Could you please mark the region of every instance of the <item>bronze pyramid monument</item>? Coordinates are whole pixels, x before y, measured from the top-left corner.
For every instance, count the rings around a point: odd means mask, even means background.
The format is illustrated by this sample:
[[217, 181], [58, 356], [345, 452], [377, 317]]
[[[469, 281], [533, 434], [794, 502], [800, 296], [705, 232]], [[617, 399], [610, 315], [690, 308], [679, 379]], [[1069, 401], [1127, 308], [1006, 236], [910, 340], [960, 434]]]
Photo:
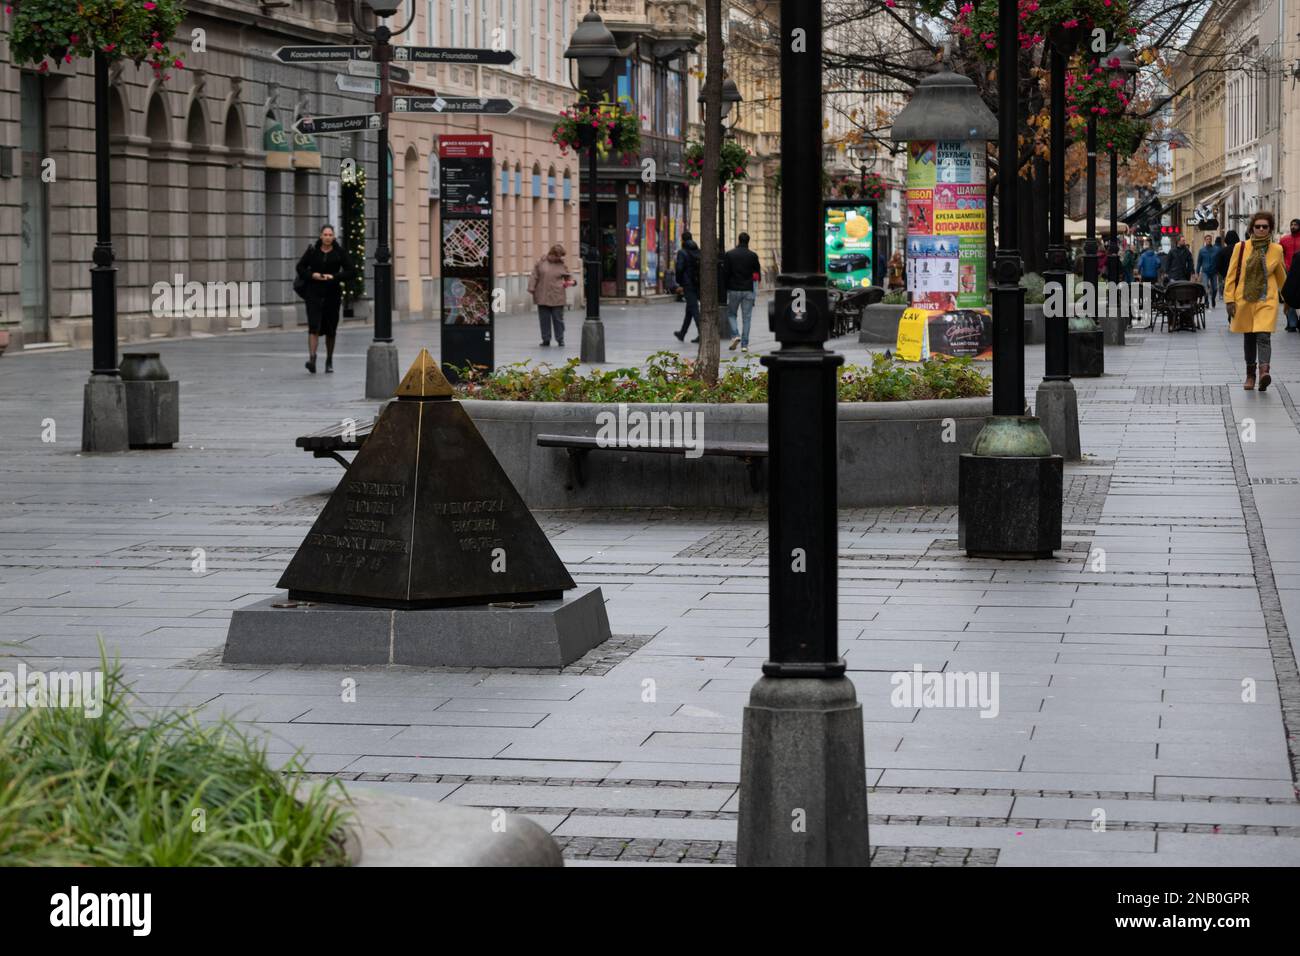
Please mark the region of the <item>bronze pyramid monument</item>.
[[427, 350], [422, 350], [396, 391], [397, 400], [389, 403], [278, 583], [293, 599], [405, 609], [555, 599], [576, 585], [486, 442], [459, 402], [452, 399], [452, 388]]

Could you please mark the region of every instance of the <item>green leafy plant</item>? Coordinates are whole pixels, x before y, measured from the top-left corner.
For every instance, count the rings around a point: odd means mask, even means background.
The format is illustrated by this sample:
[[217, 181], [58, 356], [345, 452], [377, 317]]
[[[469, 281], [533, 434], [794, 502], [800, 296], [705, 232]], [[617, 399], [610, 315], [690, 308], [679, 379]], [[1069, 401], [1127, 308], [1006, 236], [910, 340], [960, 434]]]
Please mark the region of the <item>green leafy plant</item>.
[[347, 864], [343, 832], [348, 813], [337, 785], [307, 787], [302, 760], [295, 756], [283, 770], [270, 766], [264, 747], [226, 720], [204, 725], [189, 711], [153, 714], [134, 711], [119, 663], [104, 661], [103, 712], [95, 718], [69, 707], [35, 707], [0, 722], [0, 861], [12, 865], [99, 866], [306, 866]]
[[39, 63], [38, 72], [47, 72], [49, 60], [71, 62], [78, 57], [89, 57], [99, 52], [112, 59], [126, 59], [139, 63], [149, 62], [156, 78], [165, 82], [170, 76], [166, 69], [183, 69], [183, 61], [171, 53], [168, 46], [186, 13], [179, 0], [13, 0], [5, 8], [13, 16], [9, 41], [11, 56], [15, 63]]
[[[725, 184], [733, 180], [741, 180], [747, 178], [750, 151], [734, 140], [724, 140], [721, 147], [719, 163], [719, 183]], [[687, 145], [685, 152], [685, 166], [688, 175], [693, 182], [698, 182], [703, 175], [704, 149], [701, 143], [693, 142]]]
[[[492, 373], [481, 367], [458, 369], [462, 381], [455, 387], [458, 397], [492, 400], [619, 403], [751, 403], [767, 401], [767, 371], [739, 360], [721, 362], [717, 386], [710, 386], [695, 376], [695, 361], [670, 351], [660, 351], [649, 357], [644, 368], [594, 369], [582, 374], [576, 357], [560, 366], [522, 362], [507, 365]], [[900, 364], [878, 353], [867, 366], [846, 365], [840, 369], [839, 396], [841, 401], [892, 401], [980, 397], [988, 394], [989, 380], [967, 359], [936, 358], [922, 363]]]
[[563, 155], [570, 149], [578, 151], [594, 139], [598, 155], [603, 159], [608, 157], [611, 152], [622, 154], [625, 162], [640, 149], [641, 135], [640, 118], [635, 112], [609, 100], [607, 95], [602, 101], [595, 103], [585, 101], [572, 109], [562, 111], [552, 130], [552, 141], [559, 145]]

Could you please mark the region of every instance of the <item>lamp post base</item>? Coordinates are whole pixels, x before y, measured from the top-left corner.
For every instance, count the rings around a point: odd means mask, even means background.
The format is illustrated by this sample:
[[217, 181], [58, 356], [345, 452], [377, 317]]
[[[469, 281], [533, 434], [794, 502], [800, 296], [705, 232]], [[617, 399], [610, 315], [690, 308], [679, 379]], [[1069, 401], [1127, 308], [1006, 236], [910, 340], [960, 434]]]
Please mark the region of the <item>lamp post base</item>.
[[117, 376], [92, 374], [84, 389], [83, 408], [82, 451], [100, 453], [128, 451], [129, 446], [129, 434], [125, 383]]
[[375, 341], [368, 347], [367, 355], [365, 398], [384, 399], [392, 398], [400, 382], [398, 352], [396, 345], [391, 342], [381, 342]]
[[599, 319], [585, 319], [582, 326], [580, 353], [580, 360], [584, 363], [605, 363], [605, 336], [603, 322]]
[[1091, 331], [1069, 331], [1067, 338], [1067, 349], [1069, 365], [1069, 374], [1071, 378], [1088, 377], [1101, 377], [1104, 373], [1104, 331], [1099, 328]]
[[761, 677], [754, 685], [744, 713], [740, 783], [737, 865], [741, 866], [869, 866], [865, 757], [862, 710], [851, 681], [845, 677], [825, 679]]
[[959, 516], [958, 545], [970, 557], [989, 557], [1003, 559], [1049, 559], [1061, 547], [1062, 519], [1063, 459], [1060, 455], [1025, 457], [997, 457], [962, 454], [959, 463]]
[[1043, 380], [1036, 391], [1035, 414], [1048, 438], [1053, 453], [1068, 461], [1077, 461], [1081, 459], [1081, 447], [1079, 427], [1077, 393], [1072, 382], [1068, 380]]

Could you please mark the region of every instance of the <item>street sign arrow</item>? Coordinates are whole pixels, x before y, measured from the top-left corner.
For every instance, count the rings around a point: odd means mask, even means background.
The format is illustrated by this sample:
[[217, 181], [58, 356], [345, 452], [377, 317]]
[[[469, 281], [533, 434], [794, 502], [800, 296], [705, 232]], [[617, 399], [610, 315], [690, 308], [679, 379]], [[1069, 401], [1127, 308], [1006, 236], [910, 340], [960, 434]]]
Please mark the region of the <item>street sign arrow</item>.
[[391, 111], [401, 113], [464, 114], [504, 114], [512, 112], [516, 105], [510, 100], [501, 98], [452, 97], [430, 96], [394, 96]]
[[315, 118], [305, 116], [298, 119], [293, 126], [293, 131], [308, 134], [346, 132], [380, 128], [382, 120], [381, 113], [367, 113]]
[[449, 63], [472, 65], [509, 65], [518, 58], [514, 51], [477, 48], [465, 48], [394, 46], [393, 51], [393, 59], [399, 61]]
[[343, 92], [376, 95], [380, 93], [380, 81], [374, 78], [353, 76], [342, 74], [336, 74], [336, 83], [339, 90]]
[[274, 56], [282, 62], [287, 63], [320, 62], [344, 62], [355, 59], [360, 60], [367, 60], [371, 59], [372, 50], [370, 46], [349, 45], [341, 46], [319, 45], [317, 46], [299, 46], [281, 47], [275, 51]]
[[[379, 64], [372, 60], [349, 60], [347, 64], [347, 70], [349, 74], [354, 76], [375, 78], [379, 77]], [[390, 63], [389, 75], [391, 80], [399, 82], [410, 82], [410, 72], [402, 67]]]

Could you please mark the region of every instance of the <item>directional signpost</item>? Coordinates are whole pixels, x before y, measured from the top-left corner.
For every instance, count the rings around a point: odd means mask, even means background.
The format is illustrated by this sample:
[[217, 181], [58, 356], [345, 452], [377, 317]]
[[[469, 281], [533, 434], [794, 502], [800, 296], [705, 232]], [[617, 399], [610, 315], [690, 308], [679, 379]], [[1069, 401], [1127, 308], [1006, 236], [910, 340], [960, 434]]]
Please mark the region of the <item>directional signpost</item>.
[[368, 113], [315, 118], [308, 116], [301, 116], [293, 125], [293, 131], [310, 134], [349, 132], [381, 128], [382, 114], [376, 112]]
[[392, 48], [394, 60], [400, 62], [452, 63], [466, 65], [510, 65], [518, 58], [513, 51], [469, 48], [464, 49], [436, 47], [396, 46]]
[[506, 114], [515, 110], [515, 104], [508, 99], [497, 98], [421, 96], [398, 96], [392, 98], [392, 112], [401, 113], [463, 114]]
[[380, 80], [376, 77], [353, 76], [345, 74], [336, 74], [336, 84], [338, 89], [343, 92], [377, 96], [380, 92], [381, 86]]
[[328, 46], [302, 46], [280, 47], [273, 55], [283, 63], [301, 63], [346, 62], [352, 60], [370, 60], [373, 52], [371, 46], [351, 45]]
[[[405, 25], [393, 31], [381, 19], [395, 14], [401, 0], [367, 0], [381, 20], [374, 30], [356, 27], [375, 41], [369, 45], [293, 46], [279, 48], [274, 55], [282, 64], [345, 63], [347, 73], [335, 76], [339, 91], [375, 96], [374, 112], [326, 117], [301, 116], [293, 125], [294, 132], [306, 134], [339, 133], [376, 130], [379, 182], [383, 183], [388, 144], [386, 115], [390, 113], [431, 116], [511, 113], [516, 107], [509, 99], [393, 94], [391, 82], [410, 83], [410, 71], [393, 62], [508, 66], [518, 58], [514, 51], [390, 45], [391, 37], [408, 31], [414, 19], [414, 8]], [[471, 248], [477, 256], [455, 280], [463, 292], [452, 304], [444, 298], [444, 312], [451, 306], [451, 331], [444, 327], [443, 358], [492, 363], [490, 299], [492, 287], [491, 228], [491, 137], [482, 135], [466, 147], [480, 152], [464, 154], [466, 185], [476, 185], [472, 205], [467, 191], [463, 209], [456, 207], [466, 224], [452, 218], [453, 206], [446, 206], [443, 219], [457, 228], [458, 255]], [[391, 255], [388, 243], [388, 204], [378, 203], [378, 237], [374, 261], [374, 339], [367, 354], [366, 398], [389, 398], [397, 388], [398, 365], [391, 327]]]

